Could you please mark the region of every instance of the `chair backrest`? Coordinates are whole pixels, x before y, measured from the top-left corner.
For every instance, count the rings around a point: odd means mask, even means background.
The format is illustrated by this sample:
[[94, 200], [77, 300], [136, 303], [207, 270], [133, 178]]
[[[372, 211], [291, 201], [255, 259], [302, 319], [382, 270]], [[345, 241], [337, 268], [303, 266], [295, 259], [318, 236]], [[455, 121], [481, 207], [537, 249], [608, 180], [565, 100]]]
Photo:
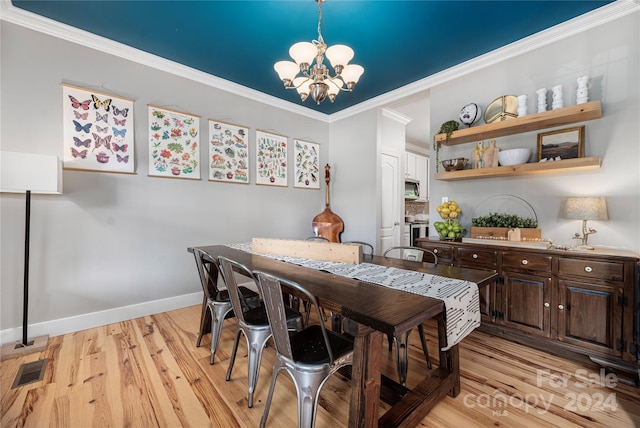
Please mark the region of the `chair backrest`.
[[[273, 336], [275, 346], [278, 353], [291, 360], [293, 360], [292, 350], [287, 329], [287, 324], [284, 305], [282, 298], [282, 293], [292, 290], [298, 295], [303, 295], [302, 299], [315, 307], [317, 319], [322, 320], [322, 313], [315, 297], [299, 284], [261, 271], [253, 271], [254, 274], [257, 279], [263, 298]], [[319, 322], [331, 365], [334, 359], [326, 329], [323, 323]], [[286, 285], [284, 291], [282, 285]]]
[[207, 299], [213, 298], [219, 290], [217, 286], [219, 268], [217, 260], [208, 258], [206, 252], [198, 248], [193, 248], [193, 252], [197, 268], [204, 294]]
[[238, 320], [244, 323], [244, 313], [249, 309], [248, 305], [239, 289], [234, 272], [249, 277], [257, 283], [256, 279], [251, 271], [246, 266], [235, 261], [222, 256], [218, 257], [218, 264], [220, 267], [220, 272], [227, 286], [233, 310]]
[[349, 244], [358, 244], [363, 246], [363, 254], [368, 255], [373, 255], [374, 253], [374, 249], [373, 245], [363, 241], [346, 241], [342, 243]]
[[424, 258], [425, 254], [429, 254], [432, 256], [434, 264], [437, 264], [437, 255], [431, 251], [424, 248], [409, 246], [396, 246], [388, 249], [384, 252], [383, 257], [395, 257], [390, 253], [394, 252], [399, 255], [394, 258], [400, 258], [404, 260], [421, 261], [425, 261]]
[[317, 241], [326, 242], [330, 242], [330, 240], [324, 237], [320, 236], [317, 236], [313, 235], [315, 236], [310, 236], [304, 239], [306, 241]]

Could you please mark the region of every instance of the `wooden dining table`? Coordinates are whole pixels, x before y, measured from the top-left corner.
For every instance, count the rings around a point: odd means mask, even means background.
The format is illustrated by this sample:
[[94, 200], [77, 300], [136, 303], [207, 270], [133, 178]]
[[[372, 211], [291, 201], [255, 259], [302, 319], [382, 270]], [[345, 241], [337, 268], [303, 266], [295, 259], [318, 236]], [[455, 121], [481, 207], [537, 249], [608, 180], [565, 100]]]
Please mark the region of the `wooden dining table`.
[[[353, 365], [350, 372], [352, 385], [349, 412], [349, 427], [408, 427], [417, 425], [446, 394], [456, 398], [460, 391], [459, 352], [457, 344], [444, 351], [447, 346], [445, 305], [443, 301], [296, 265], [222, 245], [197, 246], [212, 259], [223, 256], [243, 264], [253, 271], [262, 271], [297, 282], [314, 295], [322, 307], [357, 322], [357, 334], [354, 340]], [[439, 348], [439, 367], [411, 390], [381, 375], [383, 339], [387, 334], [400, 335], [430, 319], [437, 319]], [[398, 268], [469, 281], [483, 287], [497, 279], [496, 272], [365, 255], [363, 262]], [[381, 397], [392, 407], [379, 418], [378, 411]]]

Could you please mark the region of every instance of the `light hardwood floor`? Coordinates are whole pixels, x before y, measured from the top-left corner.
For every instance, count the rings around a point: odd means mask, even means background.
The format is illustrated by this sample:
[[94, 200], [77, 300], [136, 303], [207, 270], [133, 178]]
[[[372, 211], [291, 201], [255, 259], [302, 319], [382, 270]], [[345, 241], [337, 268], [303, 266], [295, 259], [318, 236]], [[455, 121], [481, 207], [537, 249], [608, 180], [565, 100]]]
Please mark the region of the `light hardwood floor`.
[[[227, 319], [214, 365], [209, 365], [209, 335], [204, 337], [202, 347], [195, 347], [200, 308], [194, 306], [169, 312], [51, 338], [47, 350], [39, 354], [7, 360], [0, 363], [1, 427], [255, 427], [259, 424], [268, 390], [274, 353], [272, 345], [265, 349], [253, 409], [246, 408], [247, 389], [246, 344], [241, 342], [231, 381], [225, 381], [236, 321]], [[421, 423], [426, 427], [549, 427], [640, 427], [640, 389], [615, 383], [615, 378], [602, 379], [597, 367], [589, 363], [565, 359], [478, 332], [474, 332], [462, 342], [460, 352], [462, 393], [456, 398], [445, 397]], [[349, 382], [336, 374], [324, 385], [319, 404], [317, 427], [333, 427], [347, 425]], [[297, 422], [296, 396], [292, 381], [285, 373], [279, 377], [267, 427], [295, 427]], [[44, 380], [14, 389], [10, 389], [20, 364], [41, 358], [49, 358]], [[411, 339], [408, 387], [414, 386], [427, 371], [415, 330]], [[429, 325], [427, 329], [430, 353], [436, 368], [437, 364], [435, 325]], [[395, 378], [394, 355], [385, 349], [384, 372]], [[380, 413], [389, 407], [381, 403]]]

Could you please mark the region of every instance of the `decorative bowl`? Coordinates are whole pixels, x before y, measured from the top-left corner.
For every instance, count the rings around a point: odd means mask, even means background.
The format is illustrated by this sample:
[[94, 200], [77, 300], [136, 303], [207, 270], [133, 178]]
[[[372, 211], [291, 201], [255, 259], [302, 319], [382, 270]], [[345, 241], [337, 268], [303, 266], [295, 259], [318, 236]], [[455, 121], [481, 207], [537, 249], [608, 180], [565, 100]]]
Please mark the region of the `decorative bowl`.
[[531, 149], [527, 148], [518, 148], [516, 149], [500, 150], [498, 153], [499, 164], [503, 166], [508, 166], [524, 164], [528, 162], [531, 155]]
[[468, 160], [469, 159], [463, 158], [458, 158], [454, 159], [450, 159], [441, 161], [441, 163], [445, 170], [448, 171], [460, 170], [464, 169], [467, 164]]

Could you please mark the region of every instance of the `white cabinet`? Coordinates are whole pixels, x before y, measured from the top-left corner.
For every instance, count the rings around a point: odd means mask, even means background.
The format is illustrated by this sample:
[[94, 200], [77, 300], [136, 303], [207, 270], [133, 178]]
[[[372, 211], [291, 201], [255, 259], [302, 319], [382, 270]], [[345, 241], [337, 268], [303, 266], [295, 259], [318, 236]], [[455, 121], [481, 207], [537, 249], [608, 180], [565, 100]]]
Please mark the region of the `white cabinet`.
[[422, 202], [428, 201], [429, 174], [428, 173], [428, 159], [427, 157], [410, 152], [405, 152], [405, 178], [418, 180], [420, 184], [420, 194], [417, 201]]
[[410, 246], [411, 242], [410, 231], [410, 225], [406, 224], [404, 226], [403, 241], [402, 245], [406, 246]]

